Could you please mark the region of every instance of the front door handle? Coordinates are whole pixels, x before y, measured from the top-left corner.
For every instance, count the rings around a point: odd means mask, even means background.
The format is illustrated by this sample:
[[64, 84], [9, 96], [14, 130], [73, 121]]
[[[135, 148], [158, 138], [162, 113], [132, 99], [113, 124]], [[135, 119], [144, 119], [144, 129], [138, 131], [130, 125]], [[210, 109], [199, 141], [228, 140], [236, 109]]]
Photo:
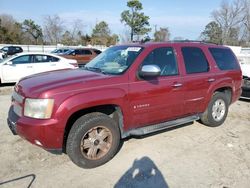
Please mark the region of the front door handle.
[[210, 82], [214, 82], [216, 80], [214, 78], [210, 78], [206, 81]]
[[33, 68], [33, 66], [27, 66], [27, 68]]
[[181, 87], [182, 87], [183, 84], [179, 83], [174, 83], [176, 84], [171, 85], [176, 88]]

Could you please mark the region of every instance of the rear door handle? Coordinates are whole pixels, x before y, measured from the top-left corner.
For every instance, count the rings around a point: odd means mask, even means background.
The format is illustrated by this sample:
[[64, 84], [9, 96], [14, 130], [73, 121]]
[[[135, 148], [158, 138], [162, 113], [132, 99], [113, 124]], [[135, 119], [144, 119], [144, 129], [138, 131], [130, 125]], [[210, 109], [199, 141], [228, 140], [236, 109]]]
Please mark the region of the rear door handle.
[[56, 66], [56, 64], [51, 64], [51, 66]]
[[210, 78], [206, 81], [210, 82], [214, 82], [216, 80], [214, 78]]
[[183, 84], [179, 83], [174, 83], [176, 84], [171, 85], [176, 88], [181, 87], [182, 87]]
[[27, 68], [33, 68], [33, 66], [27, 66]]

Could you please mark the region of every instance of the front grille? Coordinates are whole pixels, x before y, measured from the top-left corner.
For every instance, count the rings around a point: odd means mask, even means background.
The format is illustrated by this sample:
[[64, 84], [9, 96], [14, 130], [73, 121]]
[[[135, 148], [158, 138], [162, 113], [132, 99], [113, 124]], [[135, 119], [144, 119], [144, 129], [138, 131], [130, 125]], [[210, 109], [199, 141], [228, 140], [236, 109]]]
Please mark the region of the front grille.
[[18, 93], [14, 91], [12, 94], [12, 98], [13, 110], [17, 116], [18, 115], [20, 118], [22, 115], [22, 108], [24, 100], [24, 97], [19, 94]]

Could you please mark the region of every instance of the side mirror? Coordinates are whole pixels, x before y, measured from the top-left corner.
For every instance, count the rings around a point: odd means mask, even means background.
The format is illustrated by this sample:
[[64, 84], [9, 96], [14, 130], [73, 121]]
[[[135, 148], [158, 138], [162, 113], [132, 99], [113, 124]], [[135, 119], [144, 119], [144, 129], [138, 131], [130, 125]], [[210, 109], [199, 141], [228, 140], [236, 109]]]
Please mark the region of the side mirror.
[[161, 72], [161, 70], [159, 66], [155, 65], [144, 65], [139, 72], [139, 76], [144, 78], [145, 77], [156, 77], [160, 76]]
[[10, 65], [14, 64], [13, 63], [12, 61], [9, 61], [5, 64]]
[[74, 56], [77, 54], [74, 52], [71, 54]]

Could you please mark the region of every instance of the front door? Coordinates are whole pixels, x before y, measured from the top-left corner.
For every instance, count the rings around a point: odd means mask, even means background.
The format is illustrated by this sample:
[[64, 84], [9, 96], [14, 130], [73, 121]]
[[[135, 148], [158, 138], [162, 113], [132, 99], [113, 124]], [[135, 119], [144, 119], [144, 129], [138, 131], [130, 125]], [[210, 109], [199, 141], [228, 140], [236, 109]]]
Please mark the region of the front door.
[[134, 115], [131, 115], [132, 118], [129, 123], [133, 128], [148, 125], [162, 122], [175, 119], [183, 115], [183, 103], [182, 80], [178, 68], [175, 52], [174, 48], [168, 47], [160, 47], [162, 48], [157, 48], [151, 51], [143, 61], [141, 67], [144, 65], [157, 65], [161, 69], [161, 73], [159, 77], [151, 78], [142, 78], [135, 81], [131, 82], [129, 86], [130, 90], [129, 98], [130, 102], [130, 112]]
[[29, 75], [34, 74], [34, 68], [32, 62], [32, 56], [30, 55], [21, 55], [23, 56], [19, 56], [11, 60], [10, 59], [11, 63], [5, 63], [2, 67], [3, 80], [7, 82], [16, 82], [21, 78]]

